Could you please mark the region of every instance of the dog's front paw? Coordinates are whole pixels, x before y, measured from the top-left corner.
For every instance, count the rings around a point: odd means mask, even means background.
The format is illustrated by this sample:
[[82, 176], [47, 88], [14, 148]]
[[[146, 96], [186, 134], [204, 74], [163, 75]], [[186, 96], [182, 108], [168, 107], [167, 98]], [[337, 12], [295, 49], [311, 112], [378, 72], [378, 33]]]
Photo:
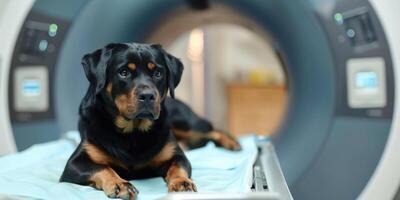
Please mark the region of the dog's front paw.
[[178, 177], [169, 181], [168, 186], [168, 191], [171, 192], [188, 191], [198, 192], [196, 186], [191, 179], [184, 177]]
[[109, 183], [106, 187], [103, 187], [103, 189], [106, 194], [109, 198], [118, 198], [126, 200], [134, 200], [139, 192], [131, 183], [127, 182], [120, 181], [120, 182]]

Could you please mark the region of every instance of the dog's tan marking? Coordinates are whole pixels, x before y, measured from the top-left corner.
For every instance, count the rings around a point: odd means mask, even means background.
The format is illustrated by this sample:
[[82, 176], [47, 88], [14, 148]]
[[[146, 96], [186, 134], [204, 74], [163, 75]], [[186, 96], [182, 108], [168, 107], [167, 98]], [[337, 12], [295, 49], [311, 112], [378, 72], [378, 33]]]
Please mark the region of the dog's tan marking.
[[177, 139], [182, 140], [190, 139], [192, 136], [192, 132], [190, 131], [185, 131], [174, 128], [171, 128], [171, 130]]
[[123, 168], [127, 168], [127, 166], [120, 161], [112, 158], [106, 153], [94, 145], [88, 142], [85, 142], [83, 145], [86, 152], [89, 156], [92, 161], [98, 164], [105, 165], [115, 165], [119, 166]]
[[212, 139], [211, 135], [204, 133], [203, 133], [196, 131], [190, 130], [186, 131], [175, 128], [171, 128], [171, 130], [177, 139], [182, 140], [187, 140], [194, 141], [203, 139], [207, 139], [211, 140]]
[[175, 178], [182, 177], [188, 177], [188, 173], [180, 166], [175, 162], [173, 162], [169, 168], [165, 177], [165, 179], [167, 183], [173, 179]]
[[123, 116], [128, 116], [136, 112], [137, 106], [137, 98], [135, 92], [134, 93], [135, 89], [134, 87], [130, 92], [126, 94], [122, 94], [117, 96], [114, 101], [116, 106], [118, 109], [120, 114], [125, 115]]
[[134, 199], [138, 191], [127, 181], [121, 178], [112, 168], [108, 167], [93, 173], [89, 179], [91, 183], [90, 185], [98, 189], [103, 190], [106, 195], [111, 198]]
[[141, 119], [143, 120], [138, 120], [138, 126], [137, 126], [140, 131], [144, 132], [148, 132], [151, 128], [152, 124], [153, 126], [153, 121], [152, 121], [148, 119]]
[[125, 94], [121, 94], [123, 95], [118, 95], [115, 99], [114, 101], [120, 113], [122, 113], [127, 109], [128, 105], [128, 96]]
[[106, 88], [107, 93], [111, 96], [112, 94], [112, 83], [108, 83], [107, 87]]
[[169, 192], [182, 191], [197, 191], [197, 189], [195, 185], [191, 179], [189, 177], [187, 172], [180, 166], [177, 163], [173, 162], [169, 168], [165, 177], [165, 180], [168, 186], [168, 190]]
[[208, 132], [208, 137], [217, 144], [220, 145], [225, 148], [231, 150], [240, 150], [241, 148], [240, 144], [238, 143], [236, 138], [228, 133], [224, 133], [220, 131], [214, 130], [209, 133]]
[[154, 105], [154, 111], [157, 116], [159, 116], [161, 109], [161, 103], [162, 99], [160, 94], [158, 90], [156, 90], [156, 97]]
[[106, 168], [94, 173], [90, 178], [89, 180], [92, 182], [94, 187], [98, 189], [104, 189], [104, 191], [106, 191], [107, 185], [106, 185], [107, 183], [116, 182], [122, 180], [116, 172], [112, 169], [108, 167]]
[[137, 128], [139, 131], [144, 132], [148, 132], [153, 124], [153, 121], [149, 120], [150, 119], [132, 120], [128, 120], [121, 116], [117, 116], [115, 120], [115, 125], [122, 130], [123, 133], [129, 133], [133, 131], [133, 129]]
[[161, 164], [166, 161], [170, 160], [175, 153], [177, 147], [175, 143], [169, 142], [171, 143], [167, 143], [161, 150], [152, 160], [150, 163], [151, 166], [157, 166]]
[[149, 70], [151, 70], [155, 69], [156, 65], [153, 63], [148, 63], [147, 67], [148, 67]]
[[210, 140], [219, 145], [227, 149], [232, 150], [240, 150], [241, 148], [240, 144], [238, 143], [236, 138], [228, 133], [226, 133], [219, 131], [215, 130], [205, 133], [200, 132], [191, 130], [187, 131], [181, 130], [175, 128], [171, 128], [171, 130], [177, 139], [181, 141], [186, 145], [191, 144], [196, 144], [203, 140]]
[[128, 68], [132, 70], [132, 71], [136, 70], [136, 64], [133, 63], [129, 63], [128, 66]]
[[168, 94], [168, 89], [166, 89], [165, 88], [164, 93], [161, 97], [160, 101], [164, 100], [167, 96]]
[[117, 116], [115, 120], [115, 125], [122, 130], [123, 133], [127, 133], [132, 132], [133, 128], [134, 128], [134, 124], [133, 120], [127, 120], [123, 117], [121, 116]]

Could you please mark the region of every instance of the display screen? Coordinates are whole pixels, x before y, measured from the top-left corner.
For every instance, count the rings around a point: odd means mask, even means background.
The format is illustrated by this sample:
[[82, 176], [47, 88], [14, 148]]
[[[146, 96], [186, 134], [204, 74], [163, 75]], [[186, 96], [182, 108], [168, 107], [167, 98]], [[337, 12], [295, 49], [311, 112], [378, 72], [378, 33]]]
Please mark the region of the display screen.
[[361, 72], [357, 72], [356, 75], [356, 87], [362, 89], [377, 89], [378, 87], [377, 73], [373, 71], [363, 71]]
[[25, 96], [30, 96], [28, 97], [36, 96], [40, 95], [41, 90], [41, 86], [40, 81], [39, 79], [25, 79], [24, 81], [23, 79], [22, 90], [23, 92], [21, 93]]

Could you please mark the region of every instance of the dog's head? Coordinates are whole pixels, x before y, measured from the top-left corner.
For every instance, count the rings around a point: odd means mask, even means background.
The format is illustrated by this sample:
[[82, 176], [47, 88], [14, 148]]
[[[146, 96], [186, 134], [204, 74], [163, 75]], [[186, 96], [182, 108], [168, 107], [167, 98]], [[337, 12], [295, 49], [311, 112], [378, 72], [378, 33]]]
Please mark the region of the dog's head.
[[89, 54], [85, 55], [82, 59], [82, 63], [86, 76], [90, 83], [90, 90], [96, 102], [100, 97], [108, 110], [112, 112], [116, 116], [120, 116], [127, 120], [143, 119], [154, 120], [159, 117], [162, 102], [167, 94], [168, 89], [172, 98], [174, 95], [174, 89], [180, 81], [183, 69], [182, 63], [175, 57], [169, 54], [159, 45], [154, 45], [131, 43], [116, 43], [108, 45]]

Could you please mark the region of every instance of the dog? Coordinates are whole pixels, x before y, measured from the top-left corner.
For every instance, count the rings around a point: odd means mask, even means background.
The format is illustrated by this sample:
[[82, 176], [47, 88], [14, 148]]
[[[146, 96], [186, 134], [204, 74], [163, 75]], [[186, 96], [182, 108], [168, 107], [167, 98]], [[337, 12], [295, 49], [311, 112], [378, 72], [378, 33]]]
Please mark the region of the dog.
[[[209, 122], [197, 116], [188, 106], [174, 98], [174, 90], [179, 83], [182, 75], [183, 65], [179, 59], [166, 52], [161, 45], [155, 44], [121, 43], [112, 43], [91, 53], [84, 55], [81, 62], [86, 76], [90, 84], [87, 91], [80, 104], [78, 128], [81, 136], [81, 141], [69, 159], [60, 178], [60, 182], [68, 182], [83, 185], [88, 185], [103, 191], [109, 198], [135, 199], [139, 192], [128, 180], [161, 176], [165, 180], [169, 192], [188, 191], [196, 192], [197, 188], [191, 177], [191, 165], [178, 143], [177, 138], [189, 148], [195, 148], [201, 146], [210, 141], [231, 150], [240, 150], [240, 145], [235, 138], [221, 131], [215, 130]], [[170, 97], [166, 97], [169, 91]]]

